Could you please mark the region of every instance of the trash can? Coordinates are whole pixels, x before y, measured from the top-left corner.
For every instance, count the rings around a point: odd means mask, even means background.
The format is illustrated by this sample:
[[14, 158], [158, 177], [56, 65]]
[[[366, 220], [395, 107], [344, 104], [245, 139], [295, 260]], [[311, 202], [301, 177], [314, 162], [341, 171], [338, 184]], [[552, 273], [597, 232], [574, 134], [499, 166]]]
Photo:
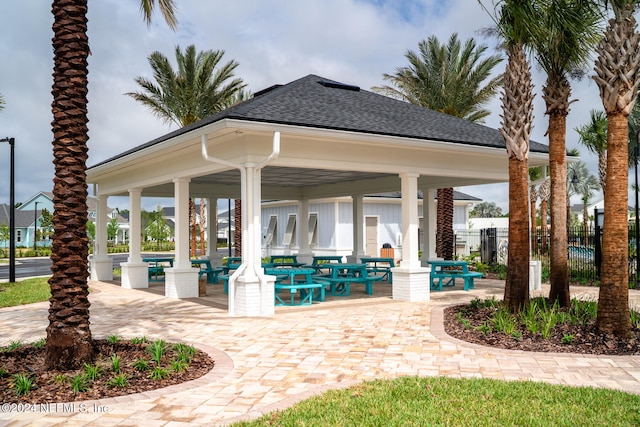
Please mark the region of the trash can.
[[384, 243], [380, 251], [380, 257], [384, 258], [388, 258], [395, 259], [394, 254], [394, 248], [388, 243]]

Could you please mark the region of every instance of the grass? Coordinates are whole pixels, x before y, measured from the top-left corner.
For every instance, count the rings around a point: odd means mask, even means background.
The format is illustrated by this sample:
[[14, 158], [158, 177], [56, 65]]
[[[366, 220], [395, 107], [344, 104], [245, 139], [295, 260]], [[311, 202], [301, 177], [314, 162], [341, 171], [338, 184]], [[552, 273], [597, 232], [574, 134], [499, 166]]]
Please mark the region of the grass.
[[441, 377], [420, 378], [416, 377], [405, 377], [394, 380], [379, 380], [363, 383], [347, 389], [330, 391], [301, 402], [284, 411], [267, 414], [254, 421], [236, 423], [232, 426], [421, 426], [429, 425], [448, 426], [494, 426], [498, 425], [555, 426], [597, 425], [635, 426], [640, 422], [640, 396], [607, 389], [579, 388], [531, 382], [508, 382], [485, 379], [457, 379]]
[[4, 283], [0, 283], [0, 308], [46, 301], [51, 297], [48, 281], [49, 277], [41, 277], [22, 280], [18, 282]]

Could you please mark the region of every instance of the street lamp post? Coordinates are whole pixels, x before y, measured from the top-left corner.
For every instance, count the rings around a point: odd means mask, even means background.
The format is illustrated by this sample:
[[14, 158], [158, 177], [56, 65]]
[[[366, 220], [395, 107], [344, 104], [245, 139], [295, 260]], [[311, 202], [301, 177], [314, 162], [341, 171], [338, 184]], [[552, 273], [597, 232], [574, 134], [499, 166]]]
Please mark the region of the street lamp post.
[[34, 241], [33, 246], [34, 252], [34, 256], [36, 256], [37, 246], [36, 247], [37, 237], [37, 217], [38, 219], [37, 213], [37, 209], [39, 202], [37, 201], [35, 202], [34, 219]]
[[14, 151], [15, 139], [7, 137], [0, 139], [0, 142], [8, 142], [10, 146], [10, 204], [9, 208], [10, 212], [10, 222], [9, 227], [10, 231], [9, 250], [10, 255], [9, 278], [9, 282], [15, 282], [15, 208], [15, 198], [14, 194], [15, 184], [14, 161]]

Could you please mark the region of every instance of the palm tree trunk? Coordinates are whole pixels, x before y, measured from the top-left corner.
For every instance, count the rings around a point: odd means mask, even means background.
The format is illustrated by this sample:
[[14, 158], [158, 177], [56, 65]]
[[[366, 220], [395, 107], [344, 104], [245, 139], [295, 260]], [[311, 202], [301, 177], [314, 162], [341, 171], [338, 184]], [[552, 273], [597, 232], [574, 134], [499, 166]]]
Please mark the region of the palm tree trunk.
[[541, 254], [548, 254], [548, 224], [547, 220], [548, 212], [548, 202], [546, 198], [541, 201], [541, 247], [542, 245]]
[[205, 199], [201, 198], [200, 201], [200, 224], [199, 228], [200, 234], [200, 256], [205, 256], [205, 234], [206, 216], [205, 203]]
[[453, 216], [454, 206], [453, 188], [437, 189], [437, 222], [436, 245], [436, 254], [446, 260], [453, 260], [454, 248]]
[[528, 171], [527, 161], [521, 161], [514, 157], [509, 157], [509, 228], [508, 237], [509, 241], [508, 256], [508, 265], [504, 298], [505, 304], [513, 313], [528, 303], [529, 299], [529, 264], [530, 258], [529, 235], [529, 209], [528, 198], [524, 196], [528, 193], [528, 185], [527, 181]]
[[87, 101], [88, 79], [87, 59], [89, 52], [89, 44], [87, 34], [87, 0], [55, 0], [52, 6], [53, 16], [54, 82], [52, 88], [53, 136], [53, 148], [55, 172], [53, 195], [52, 275], [49, 281], [51, 293], [47, 332], [45, 364], [49, 369], [63, 370], [76, 368], [93, 360], [94, 350], [90, 326], [88, 291], [88, 265], [89, 243], [86, 228], [88, 218], [87, 208], [86, 161], [88, 156]]
[[610, 333], [624, 337], [628, 336], [631, 330], [628, 297], [628, 236], [628, 195], [627, 191], [628, 179], [628, 122], [627, 117], [620, 113], [608, 115], [607, 162], [607, 168], [605, 202], [604, 230], [602, 240], [602, 265], [598, 307], [597, 326], [601, 332]]
[[550, 281], [551, 287], [549, 297], [551, 303], [556, 301], [563, 307], [570, 305], [570, 298], [567, 261], [568, 257], [567, 220], [567, 198], [566, 179], [567, 175], [566, 164], [566, 115], [556, 109], [549, 112], [549, 152], [551, 187], [551, 231], [550, 254]]
[[529, 210], [530, 214], [530, 237], [531, 241], [530, 246], [532, 252], [537, 254], [537, 232], [536, 213], [536, 209], [537, 193], [534, 185], [530, 186], [530, 194], [529, 198], [530, 202], [530, 206]]

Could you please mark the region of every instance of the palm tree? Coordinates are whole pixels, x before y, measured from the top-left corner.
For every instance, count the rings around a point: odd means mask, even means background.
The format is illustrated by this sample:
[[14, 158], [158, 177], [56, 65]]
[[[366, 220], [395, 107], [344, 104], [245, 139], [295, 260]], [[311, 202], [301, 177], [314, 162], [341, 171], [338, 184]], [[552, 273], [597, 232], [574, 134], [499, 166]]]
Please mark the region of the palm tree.
[[598, 166], [599, 180], [601, 188], [604, 194], [605, 188], [606, 177], [607, 127], [607, 118], [603, 111], [595, 110], [591, 110], [590, 115], [590, 121], [582, 126], [575, 129], [580, 138], [579, 142], [592, 152], [598, 156]]
[[[500, 56], [494, 55], [481, 59], [487, 49], [486, 45], [477, 45], [473, 38], [466, 40], [464, 46], [454, 32], [446, 45], [440, 43], [437, 37], [433, 36], [418, 43], [419, 53], [409, 50], [405, 55], [410, 65], [397, 68], [395, 75], [383, 74], [383, 79], [391, 84], [371, 88], [376, 92], [451, 115], [480, 123], [491, 113], [484, 107], [495, 95], [502, 84], [502, 76], [490, 78], [495, 66], [503, 60]], [[437, 190], [437, 212], [436, 251], [438, 255], [446, 259], [452, 259], [454, 250], [453, 213], [453, 188]]]
[[627, 217], [628, 205], [628, 118], [634, 106], [640, 80], [638, 74], [640, 67], [640, 34], [637, 30], [637, 23], [633, 15], [639, 0], [610, 0], [604, 4], [611, 7], [615, 16], [609, 21], [602, 40], [597, 48], [598, 57], [595, 62], [595, 80], [600, 90], [600, 94], [608, 121], [607, 138], [607, 171], [604, 202], [606, 209], [603, 227], [601, 277], [597, 321], [597, 327], [601, 332], [614, 334], [620, 337], [629, 337], [631, 328], [628, 295], [628, 221]]
[[[91, 361], [94, 355], [90, 324], [87, 277], [88, 273], [87, 200], [86, 170], [88, 130], [87, 105], [87, 58], [90, 52], [87, 34], [87, 0], [54, 0], [52, 5], [54, 62], [52, 94], [53, 129], [53, 148], [55, 172], [53, 194], [52, 276], [49, 280], [51, 295], [47, 331], [45, 365], [50, 369], [72, 369]], [[165, 17], [173, 17], [173, 0], [157, 0]], [[142, 0], [142, 8], [148, 23], [155, 0]]]
[[568, 198], [572, 195], [580, 195], [583, 205], [583, 220], [584, 238], [586, 239], [588, 235], [588, 212], [587, 207], [596, 190], [600, 190], [600, 185], [598, 179], [590, 173], [586, 164], [582, 160], [574, 163], [568, 164], [566, 181], [567, 179]]
[[548, 218], [548, 203], [550, 196], [550, 179], [546, 178], [543, 182], [538, 188], [538, 195], [541, 201], [540, 207], [541, 227], [541, 253], [546, 255], [548, 247], [548, 233], [549, 235], [547, 216]]
[[504, 302], [508, 309], [515, 312], [529, 303], [529, 264], [530, 263], [528, 197], [522, 197], [528, 194], [528, 165], [529, 143], [533, 117], [533, 97], [530, 66], [525, 53], [525, 45], [530, 39], [530, 28], [535, 22], [535, 11], [529, 1], [501, 0], [495, 3], [493, 13], [489, 12], [497, 26], [497, 30], [504, 43], [508, 58], [504, 78], [504, 92], [502, 98], [502, 120], [500, 131], [504, 139], [508, 156], [509, 180], [509, 244], [507, 273], [504, 296]]
[[573, 75], [579, 75], [586, 66], [591, 51], [599, 39], [601, 31], [598, 25], [601, 19], [601, 12], [592, 2], [580, 0], [540, 0], [536, 2], [536, 25], [532, 25], [532, 39], [529, 45], [534, 52], [537, 62], [547, 75], [543, 88], [543, 96], [549, 121], [548, 131], [549, 139], [549, 172], [551, 183], [551, 203], [550, 292], [549, 297], [552, 302], [557, 301], [562, 307], [570, 305], [570, 298], [568, 274], [567, 218], [565, 208], [567, 204], [566, 175], [566, 118], [569, 112], [571, 89], [569, 77]]
[[148, 107], [153, 113], [166, 122], [173, 122], [179, 126], [183, 127], [228, 107], [237, 92], [241, 91], [245, 86], [240, 78], [233, 78], [235, 70], [239, 64], [233, 60], [219, 66], [224, 54], [222, 50], [214, 51], [210, 50], [197, 53], [194, 45], [189, 45], [183, 53], [178, 45], [175, 49], [175, 53], [178, 68], [175, 72], [168, 59], [161, 53], [157, 51], [147, 57], [152, 68], [156, 84], [142, 76], [134, 79], [143, 90], [142, 92], [130, 92], [126, 94]]

